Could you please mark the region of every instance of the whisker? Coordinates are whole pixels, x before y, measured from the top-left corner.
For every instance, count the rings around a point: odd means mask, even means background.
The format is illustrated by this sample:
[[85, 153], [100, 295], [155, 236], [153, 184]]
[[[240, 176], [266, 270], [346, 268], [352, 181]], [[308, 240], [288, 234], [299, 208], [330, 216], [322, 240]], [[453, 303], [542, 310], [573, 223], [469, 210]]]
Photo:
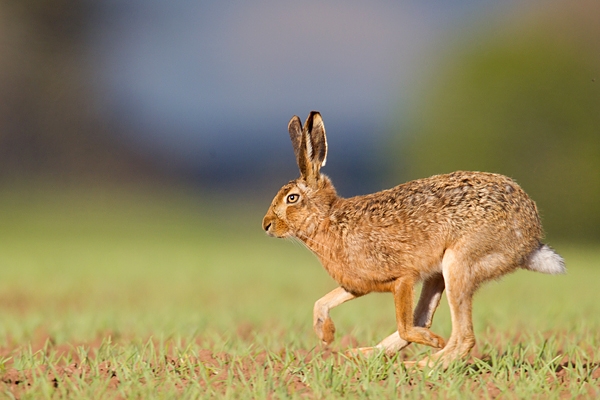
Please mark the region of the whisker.
[[292, 237], [293, 241], [298, 245], [299, 245], [304, 248], [305, 248], [318, 255], [319, 255], [319, 253], [309, 247], [305, 242], [300, 239], [296, 237]]
[[296, 246], [298, 246], [306, 248], [306, 245], [303, 243], [297, 238], [293, 236], [289, 236], [291, 237], [287, 237], [285, 240], [290, 242], [294, 244]]
[[297, 238], [305, 247], [313, 252], [321, 258], [326, 260], [330, 262], [334, 262], [333, 261], [330, 257], [326, 257], [323, 253], [316, 248], [313, 248], [309, 247], [307, 243], [302, 240], [299, 239], [303, 239], [307, 241], [310, 241], [317, 245], [317, 246], [314, 247], [320, 246], [325, 250], [329, 250], [327, 251], [332, 252], [332, 249], [328, 246], [323, 243], [319, 242], [308, 236], [304, 234], [300, 234], [301, 238]]
[[302, 234], [302, 237], [308, 241], [310, 241], [314, 243], [319, 246], [323, 247], [323, 248], [328, 250], [331, 251], [331, 248], [323, 243], [315, 240], [312, 238], [304, 234]]

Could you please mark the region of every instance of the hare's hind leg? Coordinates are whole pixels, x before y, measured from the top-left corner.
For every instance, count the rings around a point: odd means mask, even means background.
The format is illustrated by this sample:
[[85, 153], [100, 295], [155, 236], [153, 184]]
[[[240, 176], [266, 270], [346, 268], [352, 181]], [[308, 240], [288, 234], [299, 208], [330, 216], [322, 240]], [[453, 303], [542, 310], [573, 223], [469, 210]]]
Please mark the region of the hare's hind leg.
[[451, 361], [466, 357], [475, 344], [475, 338], [473, 330], [472, 317], [472, 298], [479, 282], [470, 275], [474, 272], [469, 268], [469, 264], [458, 259], [452, 250], [447, 250], [442, 261], [442, 268], [446, 291], [446, 295], [450, 307], [452, 326], [452, 332], [448, 342], [444, 348], [436, 353], [418, 363], [419, 366], [432, 366], [440, 362], [446, 368]]
[[[414, 312], [413, 322], [415, 326], [419, 327], [430, 328], [434, 314], [439, 304], [444, 288], [444, 280], [442, 274], [437, 274], [424, 281], [419, 300]], [[384, 339], [374, 347], [366, 347], [352, 350], [351, 353], [361, 353], [368, 356], [374, 352], [384, 351], [388, 356], [392, 356], [409, 345], [412, 342], [402, 339], [397, 331]]]

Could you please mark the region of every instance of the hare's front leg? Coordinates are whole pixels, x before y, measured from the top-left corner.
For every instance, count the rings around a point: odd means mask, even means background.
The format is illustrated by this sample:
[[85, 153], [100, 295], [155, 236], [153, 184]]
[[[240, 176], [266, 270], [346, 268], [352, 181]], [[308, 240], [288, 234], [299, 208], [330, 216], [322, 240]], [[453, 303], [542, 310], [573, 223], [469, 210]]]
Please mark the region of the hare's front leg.
[[[413, 318], [414, 326], [428, 328], [431, 326], [434, 314], [438, 306], [445, 287], [444, 279], [442, 274], [435, 274], [424, 281], [419, 300], [415, 309]], [[368, 347], [357, 349], [361, 354], [369, 355], [376, 351], [384, 351], [388, 356], [392, 356], [409, 345], [410, 343], [400, 337], [398, 330], [384, 339], [374, 347]]]
[[341, 287], [338, 287], [315, 302], [313, 313], [313, 327], [318, 337], [322, 340], [324, 344], [330, 344], [334, 339], [335, 327], [329, 315], [329, 311], [333, 308], [347, 301], [354, 299], [356, 296], [347, 291]]
[[[439, 281], [434, 287], [427, 289], [432, 291], [426, 298], [429, 305], [420, 302], [418, 309], [425, 310], [432, 309], [431, 313], [420, 318], [413, 318], [413, 292], [416, 281], [415, 277], [409, 276], [405, 276], [397, 279], [393, 287], [393, 292], [395, 303], [398, 332], [400, 338], [408, 342], [413, 342], [428, 345], [437, 348], [443, 348], [445, 344], [444, 339], [430, 331], [426, 326], [430, 324], [433, 317], [433, 312], [439, 301], [443, 287]], [[425, 325], [425, 326], [416, 326], [417, 323]], [[416, 315], [420, 317], [421, 313]]]

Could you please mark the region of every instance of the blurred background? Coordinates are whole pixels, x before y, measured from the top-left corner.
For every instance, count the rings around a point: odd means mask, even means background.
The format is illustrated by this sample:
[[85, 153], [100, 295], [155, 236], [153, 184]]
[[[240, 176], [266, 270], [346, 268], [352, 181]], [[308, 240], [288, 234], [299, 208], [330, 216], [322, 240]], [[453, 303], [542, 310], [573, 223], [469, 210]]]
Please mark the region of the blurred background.
[[[558, 320], [577, 326], [585, 322], [597, 333], [600, 212], [600, 4], [597, 0], [510, 0], [337, 1], [326, 2], [145, 0], [0, 0], [0, 311], [0, 365], [6, 350], [30, 343], [90, 343], [96, 338], [133, 338], [178, 336], [232, 338], [255, 337], [287, 343], [298, 339], [306, 349], [315, 345], [310, 323], [313, 302], [336, 286], [311, 253], [293, 242], [271, 239], [261, 230], [261, 220], [277, 189], [299, 175], [286, 127], [294, 113], [304, 119], [312, 109], [323, 114], [329, 142], [328, 162], [325, 170], [342, 196], [353, 196], [391, 187], [408, 180], [460, 169], [493, 171], [514, 177], [539, 205], [548, 241], [566, 258], [569, 274], [563, 278], [521, 273], [483, 289], [474, 313], [479, 334], [492, 326], [503, 328], [555, 329]], [[373, 295], [334, 312], [339, 334], [351, 333], [364, 345], [380, 340], [394, 325], [393, 303], [388, 295]], [[449, 310], [443, 301], [433, 329], [446, 336], [450, 331]], [[271, 328], [294, 334], [278, 336]]]
[[192, 190], [196, 198], [226, 199], [236, 205], [250, 201], [259, 208], [253, 228], [260, 230], [260, 218], [278, 187], [298, 175], [287, 131], [287, 122], [295, 113], [304, 119], [312, 109], [322, 112], [330, 141], [327, 173], [345, 197], [390, 187], [407, 180], [464, 168], [497, 172], [514, 177], [537, 202], [550, 240], [598, 242], [600, 235], [600, 2], [594, 0], [564, 1], [372, 1], [288, 2], [261, 0], [251, 2], [124, 0], [1, 0], [0, 7], [0, 183], [3, 194], [17, 187], [87, 188], [98, 194], [106, 187], [132, 188], [151, 187], [165, 195], [180, 190]]

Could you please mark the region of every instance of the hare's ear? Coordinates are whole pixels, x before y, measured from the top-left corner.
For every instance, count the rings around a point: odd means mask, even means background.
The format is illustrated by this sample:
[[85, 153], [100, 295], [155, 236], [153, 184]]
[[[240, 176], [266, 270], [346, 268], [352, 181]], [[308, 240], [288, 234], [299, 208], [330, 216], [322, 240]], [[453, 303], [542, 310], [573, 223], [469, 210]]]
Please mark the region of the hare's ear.
[[291, 119], [288, 125], [288, 129], [293, 148], [296, 158], [298, 166], [302, 175], [304, 175], [304, 172], [307, 168], [308, 163], [306, 159], [306, 153], [304, 144], [302, 126], [300, 118], [298, 116], [294, 115]]
[[309, 155], [310, 162], [318, 164], [318, 169], [319, 169], [326, 164], [327, 150], [327, 143], [324, 125], [322, 118], [319, 112], [315, 111], [311, 111], [305, 123], [304, 129], [306, 130], [310, 140], [307, 143], [307, 149], [310, 149]]
[[288, 129], [296, 157], [297, 163], [302, 177], [311, 185], [316, 185], [320, 175], [319, 172], [321, 167], [325, 165], [327, 152], [327, 145], [324, 125], [319, 112], [312, 111], [309, 115], [302, 129], [299, 117], [295, 116], [289, 121]]
[[327, 153], [327, 144], [324, 125], [320, 113], [315, 111], [311, 111], [304, 125], [302, 133], [303, 145], [306, 156], [307, 164], [304, 171], [301, 170], [302, 176], [309, 185], [316, 186], [320, 176], [320, 168], [325, 165]]

